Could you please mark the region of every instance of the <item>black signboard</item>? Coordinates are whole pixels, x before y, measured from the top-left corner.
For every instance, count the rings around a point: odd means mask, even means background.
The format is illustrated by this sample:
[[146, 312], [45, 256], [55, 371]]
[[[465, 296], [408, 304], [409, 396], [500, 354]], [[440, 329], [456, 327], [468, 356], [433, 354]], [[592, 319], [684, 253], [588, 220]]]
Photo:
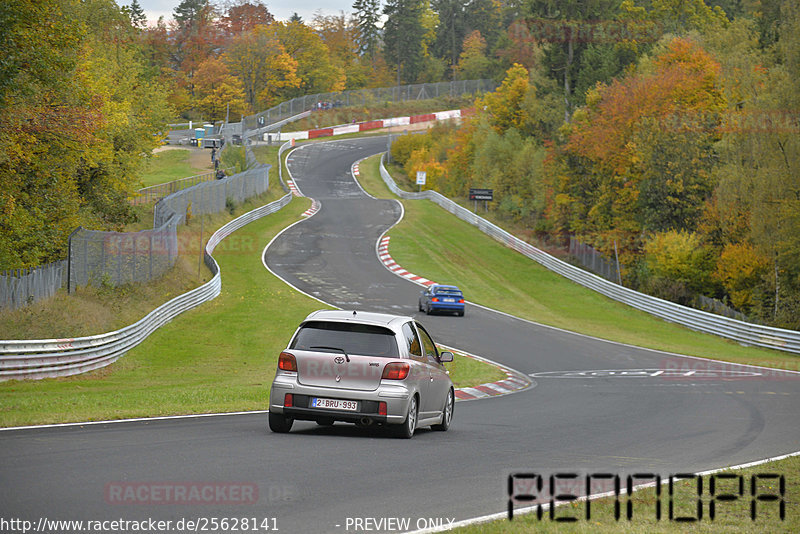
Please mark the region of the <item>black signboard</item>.
[[493, 201], [493, 189], [482, 189], [470, 188], [469, 193], [469, 200]]

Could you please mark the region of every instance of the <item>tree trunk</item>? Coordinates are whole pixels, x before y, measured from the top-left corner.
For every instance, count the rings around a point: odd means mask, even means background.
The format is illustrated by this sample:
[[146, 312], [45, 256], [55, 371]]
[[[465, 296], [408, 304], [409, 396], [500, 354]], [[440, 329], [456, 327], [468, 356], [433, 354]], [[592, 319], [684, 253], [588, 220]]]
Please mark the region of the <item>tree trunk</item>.
[[570, 75], [571, 65], [573, 61], [574, 54], [573, 43], [573, 30], [570, 25], [569, 30], [568, 50], [567, 59], [564, 70], [564, 89], [565, 111], [565, 121], [567, 124], [570, 120], [570, 104], [569, 99], [571, 92]]

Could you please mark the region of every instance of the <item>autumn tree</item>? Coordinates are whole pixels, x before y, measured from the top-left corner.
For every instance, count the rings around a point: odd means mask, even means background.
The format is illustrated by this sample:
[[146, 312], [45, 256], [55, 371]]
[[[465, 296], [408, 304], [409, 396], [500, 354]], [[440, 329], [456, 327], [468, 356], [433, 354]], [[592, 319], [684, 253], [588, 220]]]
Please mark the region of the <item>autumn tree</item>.
[[332, 63], [346, 76], [345, 89], [359, 89], [367, 85], [371, 69], [371, 57], [359, 57], [357, 39], [358, 33], [357, 20], [353, 18], [348, 19], [342, 11], [339, 15], [331, 15], [325, 16], [318, 14], [313, 19], [312, 26], [322, 38], [329, 51]]
[[306, 94], [310, 94], [341, 91], [345, 88], [346, 76], [343, 68], [334, 64], [331, 57], [330, 51], [320, 35], [311, 28], [301, 22], [291, 21], [287, 23], [277, 22], [269, 26], [269, 30], [279, 41], [288, 55], [293, 58], [296, 63], [296, 75], [300, 81], [300, 85], [286, 84], [280, 94], [285, 98], [290, 98]]
[[[776, 35], [766, 47], [760, 20], [736, 20], [724, 29], [705, 35], [706, 41], [720, 59], [728, 99], [736, 105], [725, 111], [722, 127], [723, 136], [719, 145], [720, 161], [715, 173], [719, 182], [714, 195], [717, 209], [710, 210], [703, 224], [714, 232], [724, 257], [720, 256], [720, 273], [732, 300], [737, 299], [753, 313], [777, 325], [792, 328], [799, 328], [800, 292], [800, 186], [798, 184], [800, 148], [797, 122], [792, 111], [800, 106], [800, 93], [796, 81], [800, 75], [800, 10], [794, 2], [784, 1], [780, 3], [781, 21], [775, 28]], [[748, 257], [766, 258], [768, 267], [759, 271], [758, 283], [752, 277], [744, 276], [741, 284], [730, 266], [745, 266], [753, 263]], [[731, 225], [731, 214], [735, 214], [736, 232], [725, 232]], [[748, 283], [754, 286], [747, 291]]]
[[265, 4], [259, 0], [237, 0], [235, 3], [228, 5], [225, 13], [220, 20], [220, 24], [229, 38], [252, 30], [258, 25], [262, 25], [271, 24], [275, 20]]
[[647, 241], [644, 248], [646, 264], [650, 275], [649, 287], [655, 295], [688, 305], [693, 295], [712, 291], [712, 275], [715, 265], [713, 252], [703, 242], [702, 236], [693, 232], [671, 230], [653, 234]]
[[[587, 94], [587, 106], [576, 111], [568, 130], [563, 161], [568, 169], [555, 201], [571, 205], [571, 230], [594, 237], [596, 245], [608, 252], [612, 242], [609, 232], [622, 242], [623, 255], [637, 253], [636, 238], [643, 232], [687, 229], [696, 221], [714, 187], [711, 167], [717, 126], [726, 103], [719, 84], [719, 65], [698, 45], [686, 39], [673, 39], [665, 44], [664, 49], [640, 72], [598, 87]], [[699, 116], [709, 121], [708, 128], [697, 128], [693, 120]]]
[[461, 53], [456, 69], [462, 79], [468, 80], [477, 79], [482, 79], [488, 77], [490, 73], [491, 63], [489, 59], [486, 55], [486, 41], [482, 36], [479, 31], [475, 30], [465, 38]]
[[0, 40], [7, 59], [0, 63], [0, 116], [5, 126], [0, 131], [3, 149], [0, 162], [0, 270], [33, 266], [63, 257], [67, 236], [79, 224], [78, 213], [80, 201], [73, 175], [79, 165], [77, 148], [91, 141], [95, 129], [99, 126], [98, 115], [93, 109], [91, 96], [75, 90], [75, 84], [68, 83], [79, 63], [84, 26], [79, 16], [77, 1], [13, 0], [0, 5]]
[[242, 82], [247, 102], [254, 109], [268, 107], [275, 104], [277, 99], [287, 91], [300, 87], [302, 81], [297, 73], [298, 63], [286, 50], [271, 27], [264, 25], [258, 25], [251, 31], [240, 35], [233, 39], [222, 59], [228, 66], [231, 72]]
[[682, 36], [693, 30], [706, 31], [711, 28], [724, 26], [728, 21], [725, 11], [719, 6], [711, 6], [703, 0], [649, 0], [645, 2], [638, 2], [634, 0], [624, 0], [620, 6], [620, 10], [626, 18], [637, 20], [649, 20], [658, 24], [662, 32]]
[[515, 63], [521, 65], [530, 71], [540, 66], [542, 62], [544, 52], [541, 44], [536, 38], [526, 23], [520, 20], [515, 20], [509, 26], [499, 48], [496, 51], [497, 56], [502, 60], [506, 69]]
[[506, 76], [501, 85], [495, 92], [489, 93], [477, 101], [477, 107], [484, 110], [483, 114], [489, 123], [498, 133], [502, 133], [512, 128], [519, 130], [523, 128], [528, 119], [527, 111], [524, 105], [526, 95], [530, 87], [528, 71], [520, 65], [516, 64], [507, 71]]
[[208, 0], [182, 0], [174, 11], [174, 27], [173, 36], [174, 40], [173, 53], [173, 63], [188, 77], [190, 94], [195, 94], [192, 79], [196, 68], [217, 49], [220, 38], [219, 28], [216, 23], [217, 15], [214, 5]]
[[225, 120], [229, 112], [234, 114], [234, 118], [238, 118], [250, 109], [246, 101], [244, 87], [240, 79], [232, 75], [227, 65], [221, 60], [212, 57], [201, 63], [195, 75], [195, 84], [198, 102], [196, 107], [208, 121]]
[[736, 308], [750, 314], [757, 307], [759, 300], [763, 300], [763, 295], [758, 294], [763, 290], [763, 278], [769, 275], [771, 260], [749, 242], [727, 243], [717, 260], [716, 268], [713, 274], [714, 278], [720, 282], [730, 297], [731, 304]]
[[0, 118], [5, 126], [0, 132], [3, 148], [0, 165], [0, 269], [28, 267], [64, 258], [69, 234], [79, 225], [102, 229], [117, 229], [132, 217], [126, 195], [136, 187], [143, 154], [148, 154], [159, 141], [157, 133], [163, 131], [167, 113], [162, 89], [149, 75], [136, 44], [137, 31], [131, 24], [129, 15], [110, 0], [31, 0], [5, 3], [0, 7], [3, 47], [8, 55], [0, 68]]

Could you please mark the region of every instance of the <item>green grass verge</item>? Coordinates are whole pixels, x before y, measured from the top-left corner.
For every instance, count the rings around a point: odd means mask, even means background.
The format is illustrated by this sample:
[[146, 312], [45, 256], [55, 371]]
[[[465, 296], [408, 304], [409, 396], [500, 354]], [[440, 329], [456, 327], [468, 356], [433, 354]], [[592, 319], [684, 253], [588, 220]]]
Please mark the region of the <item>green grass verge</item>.
[[507, 377], [503, 371], [496, 367], [466, 356], [455, 354], [453, 362], [445, 364], [456, 387], [472, 387], [489, 382], [493, 382], [506, 379]]
[[[723, 473], [743, 476], [744, 494], [735, 501], [716, 501], [714, 520], [710, 518], [710, 475], [703, 476], [702, 507], [702, 520], [694, 522], [680, 522], [669, 519], [669, 486], [661, 486], [661, 496], [657, 496], [655, 488], [647, 488], [633, 493], [630, 501], [632, 505], [632, 518], [628, 521], [626, 513], [627, 497], [624, 493], [624, 485], [619, 499], [621, 516], [620, 520], [615, 520], [614, 497], [591, 501], [590, 518], [586, 518], [587, 505], [583, 501], [555, 507], [554, 519], [550, 519], [549, 511], [545, 511], [541, 520], [534, 514], [516, 515], [512, 521], [502, 520], [459, 528], [452, 531], [461, 534], [517, 534], [533, 532], [584, 533], [661, 533], [684, 532], [695, 533], [718, 532], [748, 533], [753, 532], [788, 533], [800, 532], [800, 484], [800, 457], [794, 457], [741, 470], [728, 470]], [[780, 502], [758, 501], [756, 509], [756, 520], [751, 517], [752, 491], [751, 485], [752, 475], [781, 474], [785, 479], [785, 520], [780, 519]], [[674, 485], [673, 517], [697, 517], [697, 481], [680, 481]], [[756, 488], [759, 495], [780, 495], [779, 481], [758, 478]], [[726, 493], [738, 494], [738, 479], [717, 479], [716, 491], [718, 495]], [[662, 516], [660, 521], [656, 519], [656, 504], [660, 499]], [[555, 518], [577, 518], [574, 522], [556, 521]]]
[[[715, 336], [703, 334], [666, 322], [600, 295], [551, 272], [528, 258], [502, 245], [429, 201], [404, 201], [405, 216], [402, 222], [390, 231], [392, 257], [408, 271], [441, 283], [454, 283], [461, 287], [468, 300], [530, 320], [576, 332], [643, 347], [728, 361], [798, 370], [799, 356], [772, 350], [742, 346]], [[380, 198], [393, 197], [379, 176], [379, 155], [362, 162], [360, 181], [367, 191]]]
[[141, 175], [141, 181], [144, 187], [170, 182], [176, 180], [212, 171], [213, 167], [210, 161], [210, 151], [202, 153], [206, 156], [203, 161], [208, 160], [207, 164], [196, 166], [191, 163], [191, 151], [186, 149], [171, 149], [158, 152], [146, 163], [145, 169]]

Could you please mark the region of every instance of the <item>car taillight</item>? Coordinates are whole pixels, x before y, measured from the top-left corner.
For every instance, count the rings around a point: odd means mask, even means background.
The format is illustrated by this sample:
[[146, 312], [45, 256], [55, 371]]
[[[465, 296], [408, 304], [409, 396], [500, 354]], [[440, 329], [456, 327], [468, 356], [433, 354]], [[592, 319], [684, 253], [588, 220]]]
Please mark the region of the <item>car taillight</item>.
[[297, 372], [297, 364], [296, 359], [294, 355], [287, 352], [282, 352], [279, 357], [278, 368], [285, 371], [290, 371]]
[[404, 380], [408, 375], [410, 371], [410, 365], [407, 363], [394, 362], [396, 363], [390, 363], [386, 365], [382, 374], [382, 379], [397, 380]]
[[286, 395], [285, 393], [284, 403], [284, 407], [293, 407], [293, 394], [287, 393]]
[[433, 302], [439, 302], [439, 299], [436, 297], [434, 297], [430, 300]]
[[380, 402], [379, 404], [378, 415], [386, 416], [387, 414], [387, 403], [385, 402]]
[[463, 304], [464, 303], [464, 299], [462, 297], [458, 302]]

